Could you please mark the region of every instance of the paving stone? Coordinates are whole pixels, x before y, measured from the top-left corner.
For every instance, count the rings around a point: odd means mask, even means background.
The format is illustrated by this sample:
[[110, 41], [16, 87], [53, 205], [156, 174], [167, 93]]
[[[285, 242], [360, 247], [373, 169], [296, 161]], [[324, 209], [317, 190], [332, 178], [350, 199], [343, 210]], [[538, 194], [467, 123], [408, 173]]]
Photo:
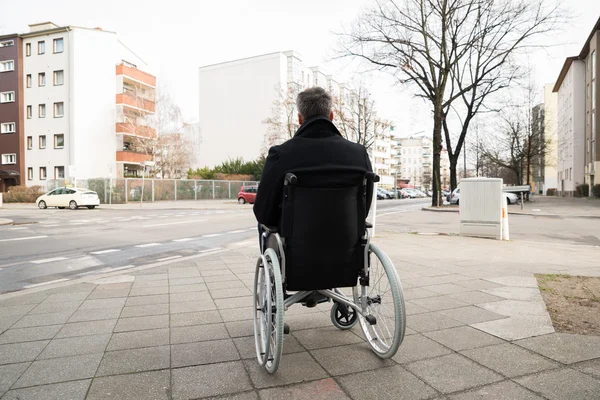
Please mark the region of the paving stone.
[[30, 327], [51, 325], [64, 324], [71, 317], [72, 313], [48, 313], [50, 314], [45, 314], [27, 315], [22, 318], [16, 323], [11, 328], [23, 328]]
[[533, 287], [538, 288], [538, 283], [535, 277], [532, 275], [530, 276], [506, 276], [494, 278], [486, 278], [486, 280], [506, 286], [529, 287]]
[[467, 303], [453, 299], [448, 296], [439, 296], [435, 297], [431, 297], [411, 300], [414, 304], [421, 306], [428, 309], [432, 311], [436, 311], [449, 309], [463, 307], [469, 305]]
[[572, 368], [576, 369], [581, 372], [591, 375], [596, 378], [600, 380], [600, 358], [598, 359], [583, 362], [576, 365], [572, 365]]
[[9, 391], [1, 400], [84, 400], [91, 382], [91, 379], [86, 379], [69, 382], [65, 382], [13, 390]]
[[6, 364], [17, 363], [36, 360], [36, 358], [48, 344], [50, 340], [43, 340], [45, 341], [40, 341], [8, 344], [0, 345], [0, 364]]
[[152, 288], [153, 287], [164, 287], [169, 285], [169, 281], [167, 280], [155, 280], [157, 281], [152, 281], [136, 282], [133, 284], [132, 289]]
[[171, 286], [188, 285], [195, 284], [199, 284], [204, 282], [203, 278], [199, 277], [189, 277], [187, 278], [173, 278], [169, 279], [169, 285]]
[[170, 303], [187, 302], [197, 301], [200, 302], [204, 301], [212, 303], [212, 298], [207, 290], [202, 292], [195, 292], [173, 293], [169, 295]]
[[227, 289], [223, 289], [215, 290], [211, 291], [211, 295], [214, 299], [239, 297], [248, 296], [252, 295], [252, 293], [249, 289], [245, 288], [231, 288]]
[[408, 301], [405, 301], [405, 309], [406, 315], [412, 315], [430, 312], [430, 310], [412, 303]]
[[6, 306], [0, 307], [0, 318], [8, 317], [13, 316], [23, 316], [36, 307], [36, 304], [29, 304], [25, 305], [20, 305]]
[[125, 298], [128, 296], [131, 289], [127, 288], [126, 289], [110, 290], [96, 290], [86, 298], [89, 300], [103, 299], [118, 298]]
[[170, 364], [170, 350], [169, 346], [159, 346], [155, 347], [151, 347], [125, 350], [113, 351], [105, 353], [96, 376], [113, 375], [169, 368]]
[[203, 300], [199, 301], [195, 301], [175, 303], [170, 303], [170, 310], [171, 314], [204, 311], [212, 310], [217, 309], [212, 300]]
[[160, 329], [136, 331], [117, 333], [113, 334], [106, 350], [110, 351], [139, 348], [160, 346], [169, 344], [169, 329]]
[[[106, 284], [107, 283], [99, 284], [94, 290], [94, 292], [105, 291], [111, 291], [118, 290], [131, 289], [132, 285], [132, 283], [128, 282], [120, 282], [116, 283], [112, 283]], [[124, 275], [124, 277], [129, 277], [134, 278], [128, 275]]]
[[80, 310], [76, 311], [68, 321], [69, 322], [80, 322], [101, 320], [114, 319], [119, 317], [123, 308], [108, 308], [106, 309], [100, 309]]
[[83, 354], [91, 354], [104, 352], [112, 334], [102, 334], [100, 335], [94, 335], [56, 339], [52, 340], [37, 359], [43, 359], [65, 357]]
[[83, 322], [69, 323], [62, 326], [62, 327], [55, 337], [56, 338], [60, 338], [82, 336], [97, 334], [110, 333], [112, 332], [117, 322], [117, 319], [111, 319], [109, 320], [104, 320]]
[[[446, 283], [445, 281], [439, 278], [433, 277], [419, 276], [421, 277], [405, 279], [404, 278], [403, 282], [411, 285], [417, 288], [422, 288], [420, 287], [442, 284]], [[418, 272], [421, 274], [421, 271]], [[430, 292], [428, 289], [427, 292]]]
[[200, 284], [193, 284], [183, 285], [171, 286], [170, 289], [170, 293], [172, 294], [179, 293], [200, 292], [204, 292], [208, 291], [208, 290], [205, 284], [204, 284], [198, 283]]
[[79, 310], [105, 309], [110, 309], [124, 307], [126, 299], [125, 297], [121, 298], [102, 299], [96, 300], [87, 300], [82, 303]]
[[31, 363], [27, 362], [25, 363], [14, 364], [6, 365], [0, 365], [0, 396], [6, 392], [17, 380], [29, 366]]
[[[246, 359], [256, 359], [256, 353], [254, 337], [252, 336], [247, 336], [243, 337], [233, 338], [234, 343], [240, 354], [241, 358]], [[290, 335], [284, 335], [283, 344], [282, 354], [289, 354], [303, 352], [307, 350], [299, 344], [297, 339]]]
[[218, 340], [171, 345], [171, 364], [173, 368], [178, 367], [207, 364], [229, 361], [239, 360], [240, 358], [232, 339], [225, 339], [223, 340]]
[[514, 300], [504, 300], [488, 303], [478, 304], [479, 307], [483, 308], [496, 313], [507, 316], [547, 316], [548, 314], [545, 304], [542, 302], [538, 302]]
[[147, 305], [156, 304], [169, 304], [169, 294], [163, 294], [161, 295], [154, 295], [144, 296], [128, 297], [125, 304], [126, 307], [135, 306]]
[[83, 301], [56, 302], [48, 302], [44, 301], [31, 310], [28, 315], [42, 314], [53, 313], [73, 313], [79, 308]]
[[145, 305], [124, 307], [121, 314], [121, 318], [134, 317], [148, 316], [165, 314], [169, 313], [169, 304], [152, 304], [150, 305]]
[[560, 369], [547, 371], [515, 379], [516, 382], [535, 392], [539, 393], [551, 400], [573, 399], [582, 400], [597, 400], [600, 395], [600, 381], [586, 374], [570, 369]]
[[402, 399], [411, 400], [425, 399], [433, 397], [437, 392], [400, 366], [392, 366], [392, 367], [369, 371], [344, 376], [338, 378], [340, 384], [350, 396], [355, 399], [402, 400]]
[[496, 296], [480, 291], [467, 291], [469, 292], [456, 293], [448, 295], [449, 297], [462, 302], [473, 305], [484, 303], [488, 303], [505, 300], [504, 298]]
[[208, 276], [204, 277], [204, 283], [217, 282], [232, 281], [236, 281], [240, 280], [234, 275], [232, 274], [230, 275], [226, 275]]
[[503, 378], [490, 370], [480, 366], [468, 359], [458, 354], [450, 354], [441, 357], [419, 361], [406, 365], [406, 368], [416, 375], [428, 384], [438, 390], [444, 393], [449, 393], [499, 381]]
[[327, 372], [306, 352], [289, 354], [282, 358], [277, 372], [273, 374], [269, 374], [257, 363], [256, 359], [252, 359], [244, 360], [244, 363], [249, 373], [251, 379], [255, 387], [260, 389], [270, 387], [279, 386], [325, 378], [328, 377]]
[[244, 283], [240, 280], [230, 280], [232, 281], [215, 282], [211, 282], [206, 284], [206, 285], [210, 291], [217, 291], [221, 289], [243, 288], [245, 288], [245, 287]]
[[423, 290], [427, 290], [438, 294], [447, 295], [468, 292], [470, 289], [451, 283], [445, 283], [441, 284], [421, 287]]
[[123, 375], [95, 378], [86, 400], [108, 400], [112, 399], [117, 400], [125, 399], [130, 400], [168, 400], [170, 389], [170, 374], [169, 370], [162, 370], [158, 371], [154, 371]]
[[[0, 300], [0, 308], [12, 306], [36, 305], [40, 303], [46, 299], [50, 295], [45, 292], [40, 292], [38, 293], [34, 293], [26, 295], [19, 295], [8, 299]], [[32, 309], [33, 307], [29, 308]]]
[[160, 286], [158, 287], [152, 287], [134, 288], [130, 291], [129, 295], [130, 297], [139, 296], [157, 295], [164, 294], [168, 294], [169, 292], [169, 287], [167, 286]]
[[504, 286], [506, 287], [501, 287], [483, 290], [483, 292], [506, 299], [528, 301], [543, 301], [541, 294], [538, 288], [516, 287]]
[[510, 378], [523, 375], [530, 374], [558, 367], [558, 364], [536, 354], [528, 351], [516, 345], [506, 343], [504, 344], [496, 345], [469, 350], [461, 351], [462, 354], [472, 359], [478, 363]]
[[155, 273], [153, 274], [141, 274], [136, 276], [135, 281], [136, 282], [150, 281], [163, 280], [167, 280], [168, 278], [168, 274], [166, 273], [161, 273], [157, 274]]
[[200, 273], [196, 267], [180, 267], [178, 268], [170, 268], [168, 274], [169, 274], [169, 278], [181, 278], [200, 277]]
[[332, 326], [330, 327], [305, 330], [296, 332], [292, 332], [293, 336], [308, 350], [352, 344], [362, 342], [362, 338], [354, 334], [352, 331], [348, 330], [342, 331]]
[[250, 320], [243, 321], [231, 322], [224, 323], [227, 329], [231, 338], [247, 336], [254, 336], [254, 331], [253, 322]]
[[327, 370], [332, 376], [352, 373], [385, 367], [393, 364], [392, 360], [384, 360], [375, 355], [366, 343], [322, 349], [311, 351], [311, 353], [321, 366]]
[[92, 378], [99, 365], [103, 355], [101, 354], [91, 354], [69, 357], [35, 361], [21, 377], [12, 388], [21, 388], [36, 385], [40, 385], [84, 379]]
[[600, 336], [588, 336], [564, 333], [556, 333], [517, 341], [514, 343], [547, 357], [565, 364], [570, 364], [591, 359], [600, 358]]
[[510, 341], [548, 334], [555, 331], [549, 316], [531, 316], [512, 317], [474, 324], [470, 325], [475, 328], [506, 340]]
[[408, 327], [417, 332], [425, 332], [449, 328], [464, 325], [460, 322], [456, 321], [456, 320], [445, 316], [438, 312], [430, 312], [422, 314], [414, 315], [407, 319], [407, 327]]
[[205, 324], [207, 325], [178, 327], [171, 328], [171, 344], [178, 344], [194, 342], [207, 341], [219, 339], [229, 339], [229, 334], [224, 324]]
[[13, 343], [35, 341], [39, 340], [52, 339], [61, 328], [63, 325], [51, 325], [47, 326], [25, 328], [9, 329], [0, 335], [0, 344], [4, 344]]
[[503, 343], [504, 341], [496, 337], [467, 326], [463, 326], [425, 333], [424, 335], [436, 341], [453, 350], [458, 351], [486, 346]]
[[235, 362], [221, 363], [209, 365], [203, 365], [184, 368], [173, 369], [171, 373], [172, 375], [172, 396], [173, 400], [182, 400], [193, 399], [211, 396], [222, 395], [244, 391], [253, 389], [242, 362], [237, 361]]
[[420, 334], [414, 334], [416, 335], [405, 336], [405, 337], [395, 356], [392, 357], [393, 360], [401, 364], [403, 364], [419, 360], [436, 357], [452, 353], [451, 350], [432, 340]]
[[468, 306], [454, 309], [444, 310], [440, 311], [439, 313], [446, 316], [461, 322], [465, 324], [473, 324], [506, 318], [507, 317], [502, 315], [474, 306]]
[[[240, 307], [247, 307], [248, 305], [252, 305], [253, 301], [253, 296], [246, 296], [242, 297], [218, 299], [214, 301], [216, 305], [217, 309], [221, 310], [226, 309], [232, 309]], [[285, 313], [288, 315], [288, 312]]]
[[0, 333], [4, 332], [10, 328], [18, 321], [23, 317], [19, 316], [11, 316], [9, 317], [4, 317], [0, 318]]
[[214, 311], [199, 312], [195, 312], [176, 314], [172, 314], [170, 317], [170, 323], [171, 327], [187, 326], [196, 325], [216, 323], [222, 322], [221, 316], [218, 311], [214, 310]]
[[493, 288], [502, 287], [502, 285], [486, 280], [480, 279], [472, 279], [474, 280], [469, 280], [456, 282], [457, 285], [465, 287], [474, 290], [478, 290], [489, 289]]
[[285, 387], [260, 390], [260, 398], [263, 400], [312, 400], [316, 399], [339, 400], [351, 400], [332, 378], [321, 380]]
[[486, 399], [503, 400], [543, 400], [543, 398], [520, 386], [510, 381], [504, 381], [479, 388], [466, 392], [450, 396], [450, 400], [482, 400]]
[[139, 317], [125, 318], [119, 319], [115, 328], [114, 327], [114, 332], [119, 332], [154, 329], [167, 328], [169, 327], [169, 315], [159, 315], [157, 316], [151, 316]]
[[[295, 332], [300, 330], [331, 326], [332, 324], [329, 314], [322, 313], [313, 313], [298, 315], [292, 315], [286, 316], [285, 321], [290, 326], [291, 332]], [[250, 320], [250, 324], [252, 327], [252, 323]]]
[[410, 301], [418, 299], [432, 297], [439, 296], [439, 294], [422, 288], [416, 287], [412, 288], [412, 287], [403, 290], [403, 294], [406, 300], [410, 300]]
[[227, 309], [219, 310], [224, 322], [238, 321], [245, 320], [253, 320], [253, 315], [255, 308], [253, 307], [241, 307], [234, 309]]

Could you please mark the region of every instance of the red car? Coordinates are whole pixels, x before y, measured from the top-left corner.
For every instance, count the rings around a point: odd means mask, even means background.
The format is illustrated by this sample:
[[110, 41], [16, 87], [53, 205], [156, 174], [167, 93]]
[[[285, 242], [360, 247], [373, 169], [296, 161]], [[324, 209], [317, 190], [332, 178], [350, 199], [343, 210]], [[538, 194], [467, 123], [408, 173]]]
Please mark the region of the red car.
[[256, 186], [242, 186], [239, 193], [238, 194], [238, 203], [241, 204], [249, 203], [253, 204], [255, 201], [257, 191], [258, 187]]

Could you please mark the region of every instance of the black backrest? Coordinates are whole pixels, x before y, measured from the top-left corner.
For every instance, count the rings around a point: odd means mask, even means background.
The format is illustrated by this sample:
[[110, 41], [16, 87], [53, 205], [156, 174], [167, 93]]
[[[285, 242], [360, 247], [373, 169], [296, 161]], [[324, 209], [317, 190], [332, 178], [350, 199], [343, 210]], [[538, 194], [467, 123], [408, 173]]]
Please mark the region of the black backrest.
[[354, 286], [357, 282], [359, 270], [363, 267], [364, 251], [362, 241], [365, 231], [367, 185], [373, 185], [374, 174], [367, 174], [364, 170], [352, 168], [320, 168], [295, 171], [287, 175], [284, 190], [280, 231], [285, 243], [286, 263], [286, 289], [291, 290], [312, 290]]

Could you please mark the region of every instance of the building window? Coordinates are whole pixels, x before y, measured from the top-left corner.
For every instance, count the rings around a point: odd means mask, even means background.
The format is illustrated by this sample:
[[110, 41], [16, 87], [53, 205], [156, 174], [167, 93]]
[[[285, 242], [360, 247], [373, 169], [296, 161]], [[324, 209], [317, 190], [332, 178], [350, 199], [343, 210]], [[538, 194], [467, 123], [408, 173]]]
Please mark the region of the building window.
[[46, 136], [44, 135], [40, 135], [39, 138], [39, 148], [41, 149], [45, 149], [46, 147]]
[[64, 134], [57, 134], [55, 135], [54, 136], [54, 148], [64, 148]]
[[45, 41], [38, 41], [38, 55], [45, 54]]
[[33, 180], [33, 169], [32, 167], [29, 167], [27, 168], [28, 180]]
[[594, 50], [591, 55], [591, 59], [592, 67], [591, 65], [592, 71], [592, 80], [595, 79], [596, 73], [596, 51]]
[[57, 70], [59, 71], [54, 71], [54, 84], [55, 86], [64, 84], [64, 71], [62, 70]]
[[5, 103], [14, 102], [15, 100], [15, 92], [13, 91], [9, 91], [11, 92], [4, 92], [0, 93], [0, 103]]
[[26, 77], [26, 86], [27, 88], [31, 88], [32, 86], [32, 78], [31, 74], [27, 74]]
[[31, 43], [26, 43], [26, 57], [31, 56]]
[[16, 154], [14, 153], [10, 153], [12, 154], [2, 154], [2, 164], [16, 164]]
[[64, 171], [64, 166], [58, 166], [54, 168], [54, 175], [55, 179], [64, 179], [65, 176]]
[[16, 130], [16, 124], [13, 122], [7, 122], [9, 123], [4, 123], [0, 124], [0, 133], [14, 133]]
[[5, 72], [14, 71], [14, 60], [6, 60], [8, 61], [4, 61], [0, 62], [0, 72]]
[[10, 47], [14, 45], [14, 41], [12, 40], [7, 40], [9, 41], [4, 41], [0, 42], [0, 47]]
[[32, 107], [31, 105], [27, 105], [27, 119], [31, 119], [32, 117]]
[[44, 104], [40, 104], [38, 107], [38, 114], [39, 118], [45, 118], [46, 116], [46, 105]]
[[30, 150], [33, 148], [33, 140], [32, 136], [28, 136], [27, 139], [27, 149]]
[[39, 170], [39, 175], [41, 180], [45, 180], [46, 178], [46, 167], [40, 167]]
[[45, 72], [44, 74], [43, 72], [38, 74], [38, 86], [44, 86], [46, 85]]
[[58, 103], [54, 103], [54, 116], [55, 118], [59, 118], [64, 116], [64, 103], [62, 102], [56, 102]]
[[58, 38], [53, 40], [53, 49], [54, 53], [62, 53], [64, 50], [64, 43], [63, 38]]

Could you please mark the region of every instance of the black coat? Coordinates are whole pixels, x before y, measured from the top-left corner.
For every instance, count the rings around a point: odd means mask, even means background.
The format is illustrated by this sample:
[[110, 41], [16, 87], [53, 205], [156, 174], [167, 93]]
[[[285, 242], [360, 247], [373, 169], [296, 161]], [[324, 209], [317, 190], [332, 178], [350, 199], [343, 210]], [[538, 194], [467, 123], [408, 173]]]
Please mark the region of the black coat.
[[[258, 222], [270, 226], [279, 226], [284, 181], [286, 173], [302, 168], [320, 167], [320, 166], [364, 168], [365, 173], [373, 171], [365, 146], [347, 140], [343, 138], [333, 123], [326, 116], [318, 116], [307, 121], [300, 127], [293, 138], [280, 145], [271, 147], [263, 170], [253, 210]], [[372, 191], [369, 191], [367, 197], [367, 205], [371, 205]]]

